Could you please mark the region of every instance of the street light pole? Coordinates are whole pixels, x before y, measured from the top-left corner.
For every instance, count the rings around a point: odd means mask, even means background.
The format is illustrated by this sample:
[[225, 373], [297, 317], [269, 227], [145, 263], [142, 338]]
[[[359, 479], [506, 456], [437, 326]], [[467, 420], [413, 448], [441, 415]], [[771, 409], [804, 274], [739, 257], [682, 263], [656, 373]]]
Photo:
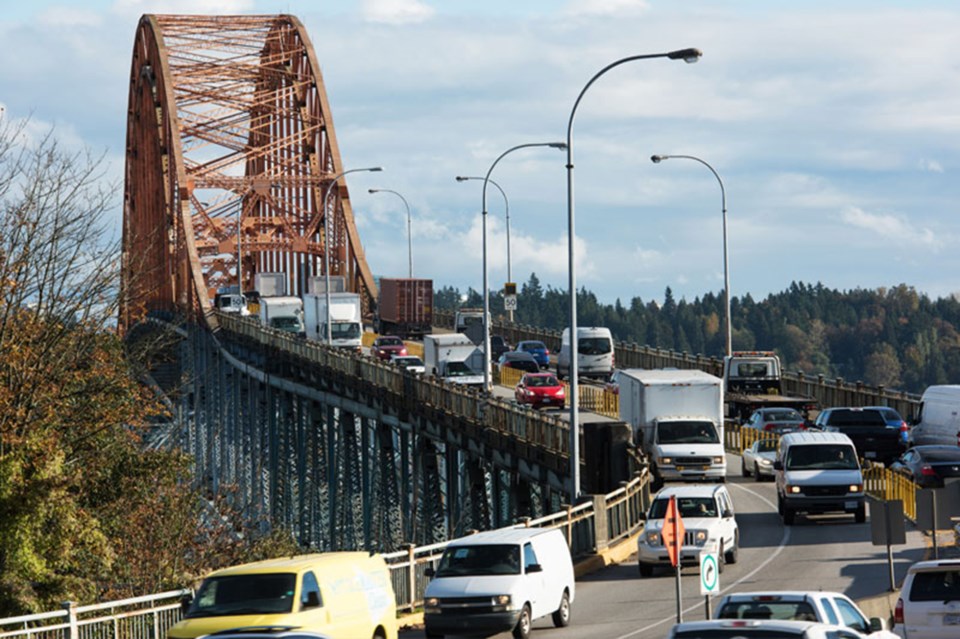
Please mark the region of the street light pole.
[[325, 278], [326, 328], [325, 332], [326, 342], [328, 346], [332, 343], [332, 332], [330, 306], [331, 302], [330, 293], [330, 269], [329, 258], [330, 244], [329, 240], [330, 230], [329, 220], [331, 216], [328, 210], [328, 200], [331, 192], [340, 178], [348, 174], [356, 172], [379, 172], [383, 170], [380, 166], [345, 170], [335, 176], [331, 181], [325, 193], [323, 201], [324, 227], [324, 268]]
[[410, 208], [406, 200], [399, 192], [388, 189], [372, 189], [368, 189], [368, 193], [373, 194], [382, 192], [391, 193], [399, 197], [403, 202], [406, 208], [407, 224], [408, 248], [408, 278], [413, 279], [412, 242], [411, 223]]
[[654, 163], [659, 163], [663, 160], [674, 158], [694, 160], [707, 167], [716, 178], [720, 186], [722, 202], [723, 261], [724, 277], [726, 333], [725, 340], [725, 349], [727, 357], [732, 354], [732, 324], [730, 294], [730, 284], [728, 262], [727, 210], [724, 184], [719, 174], [709, 163], [698, 157], [690, 155], [653, 155], [650, 160]]
[[483, 293], [484, 305], [483, 314], [484, 350], [485, 365], [484, 370], [484, 391], [489, 393], [491, 388], [490, 381], [490, 357], [489, 294], [487, 256], [487, 203], [486, 199], [487, 185], [493, 170], [500, 160], [510, 153], [520, 149], [535, 147], [548, 147], [560, 149], [564, 149], [568, 146], [562, 142], [545, 142], [543, 143], [529, 143], [517, 145], [506, 150], [492, 163], [484, 178], [482, 193], [482, 229], [483, 279]]
[[[505, 192], [498, 183], [491, 179], [490, 178], [489, 183], [494, 185], [500, 191], [505, 203], [506, 244], [507, 252], [507, 282], [513, 282], [512, 276], [511, 259], [510, 232], [510, 225], [509, 202]], [[470, 180], [484, 180], [480, 177], [458, 176], [455, 179], [459, 182]], [[509, 314], [510, 322], [513, 323], [513, 311], [510, 309]]]
[[609, 64], [596, 73], [581, 90], [572, 107], [568, 122], [566, 142], [567, 158], [566, 166], [567, 172], [568, 246], [568, 260], [570, 308], [569, 313], [570, 357], [570, 415], [569, 419], [570, 443], [571, 504], [575, 504], [580, 495], [578, 391], [578, 338], [577, 315], [575, 259], [574, 177], [573, 148], [572, 136], [574, 119], [578, 107], [587, 90], [604, 74], [616, 67], [632, 61], [655, 58], [681, 59], [689, 63], [696, 62], [702, 55], [699, 49], [689, 48], [665, 53], [636, 55], [623, 58]]

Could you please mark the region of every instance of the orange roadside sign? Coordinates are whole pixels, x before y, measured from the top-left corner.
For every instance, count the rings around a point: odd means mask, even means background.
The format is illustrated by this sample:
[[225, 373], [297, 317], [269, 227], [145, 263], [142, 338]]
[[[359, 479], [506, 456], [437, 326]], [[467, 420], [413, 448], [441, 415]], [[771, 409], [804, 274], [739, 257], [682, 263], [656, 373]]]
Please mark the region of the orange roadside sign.
[[671, 496], [666, 513], [662, 530], [663, 542], [667, 549], [671, 564], [674, 568], [678, 565], [680, 554], [680, 550], [682, 546], [685, 533], [685, 528], [683, 522], [676, 504], [676, 496]]

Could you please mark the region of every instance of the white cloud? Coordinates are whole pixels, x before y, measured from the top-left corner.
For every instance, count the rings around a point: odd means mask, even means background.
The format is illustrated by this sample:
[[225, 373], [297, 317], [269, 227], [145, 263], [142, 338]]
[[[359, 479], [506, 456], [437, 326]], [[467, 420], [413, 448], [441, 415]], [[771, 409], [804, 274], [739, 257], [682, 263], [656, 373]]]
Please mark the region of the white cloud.
[[937, 251], [941, 246], [943, 241], [931, 229], [914, 226], [909, 221], [893, 215], [885, 214], [871, 214], [857, 207], [850, 206], [841, 211], [841, 220], [851, 226], [867, 230], [885, 239], [890, 240], [900, 245], [907, 244], [916, 245]]
[[113, 7], [113, 12], [124, 15], [159, 14], [189, 14], [230, 15], [239, 14], [251, 11], [255, 5], [254, 0], [115, 0]]
[[433, 8], [418, 0], [363, 0], [363, 15], [368, 21], [392, 24], [407, 24], [424, 22], [434, 15]]
[[564, 7], [564, 13], [571, 16], [618, 16], [631, 15], [645, 12], [650, 9], [649, 4], [646, 0], [574, 0]]
[[52, 6], [38, 13], [37, 21], [45, 27], [96, 27], [101, 25], [102, 21], [101, 15], [96, 11], [80, 9], [62, 6]]
[[920, 166], [921, 170], [934, 173], [943, 173], [944, 169], [940, 162], [936, 160], [929, 159], [925, 159], [920, 161]]

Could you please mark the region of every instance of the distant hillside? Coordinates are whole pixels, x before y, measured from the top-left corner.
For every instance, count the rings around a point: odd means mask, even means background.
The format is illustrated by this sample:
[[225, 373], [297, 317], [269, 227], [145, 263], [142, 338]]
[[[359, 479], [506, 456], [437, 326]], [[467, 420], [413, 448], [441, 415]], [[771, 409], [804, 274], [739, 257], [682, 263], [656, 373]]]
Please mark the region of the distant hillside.
[[[756, 302], [749, 294], [731, 299], [734, 350], [777, 350], [788, 370], [836, 377], [920, 393], [929, 384], [960, 383], [960, 302], [951, 297], [932, 300], [904, 283], [888, 289], [842, 291], [796, 282], [787, 289]], [[582, 288], [578, 295], [578, 320], [580, 324], [609, 326], [617, 339], [679, 351], [722, 357], [725, 344], [723, 292], [704, 294], [692, 301], [675, 300], [668, 286], [662, 304], [635, 297], [625, 304], [619, 299], [612, 305], [599, 303], [594, 294]], [[568, 298], [565, 291], [542, 286], [534, 273], [519, 291], [515, 322], [561, 330], [567, 324]], [[443, 287], [436, 290], [436, 308], [455, 309], [463, 297], [458, 289]], [[491, 294], [491, 309], [495, 316], [504, 313], [501, 294]], [[483, 305], [478, 291], [468, 290], [465, 305]]]

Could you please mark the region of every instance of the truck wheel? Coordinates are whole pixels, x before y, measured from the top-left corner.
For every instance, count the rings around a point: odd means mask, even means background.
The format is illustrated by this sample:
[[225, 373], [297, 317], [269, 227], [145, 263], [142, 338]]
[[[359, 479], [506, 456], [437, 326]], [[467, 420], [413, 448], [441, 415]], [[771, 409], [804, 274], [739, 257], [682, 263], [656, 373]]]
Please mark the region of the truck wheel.
[[754, 469], [754, 477], [756, 482], [761, 482], [762, 480], [761, 474], [759, 468], [759, 466], [755, 464]]
[[517, 639], [529, 639], [532, 621], [531, 618], [531, 612], [529, 604], [525, 604], [522, 610], [518, 621], [512, 632], [513, 636]]
[[717, 566], [718, 573], [723, 573], [726, 562], [726, 554], [724, 548], [724, 544], [721, 540], [719, 548]]
[[730, 550], [726, 552], [725, 557], [725, 563], [734, 564], [738, 562], [739, 534], [737, 530], [734, 536], [733, 546]]
[[777, 500], [777, 504], [778, 514], [782, 516], [784, 513], [784, 509], [783, 500], [782, 496], [781, 496], [778, 491]]
[[554, 626], [559, 628], [568, 626], [570, 622], [571, 613], [568, 590], [564, 590], [561, 600], [559, 608], [552, 613], [552, 619]]
[[642, 577], [649, 577], [653, 576], [654, 570], [654, 566], [646, 563], [641, 562], [638, 564], [639, 572]]
[[788, 508], [784, 505], [782, 514], [783, 518], [783, 522], [785, 526], [792, 526], [795, 521], [795, 513], [793, 509]]
[[425, 631], [425, 635], [426, 639], [443, 639], [444, 635], [442, 634], [432, 632], [428, 631]]
[[866, 513], [865, 504], [861, 503], [858, 507], [855, 516], [855, 523], [864, 523], [866, 520]]

